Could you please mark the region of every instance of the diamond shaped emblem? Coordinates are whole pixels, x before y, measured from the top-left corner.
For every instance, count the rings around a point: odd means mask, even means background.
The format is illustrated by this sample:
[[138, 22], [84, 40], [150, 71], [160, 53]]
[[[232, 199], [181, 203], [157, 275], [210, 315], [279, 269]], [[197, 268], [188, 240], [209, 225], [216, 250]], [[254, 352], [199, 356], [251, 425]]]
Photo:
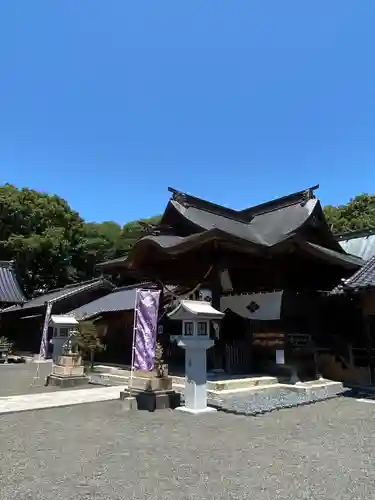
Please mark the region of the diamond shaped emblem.
[[251, 313], [255, 313], [260, 307], [255, 301], [251, 301], [249, 305], [248, 304], [247, 308]]

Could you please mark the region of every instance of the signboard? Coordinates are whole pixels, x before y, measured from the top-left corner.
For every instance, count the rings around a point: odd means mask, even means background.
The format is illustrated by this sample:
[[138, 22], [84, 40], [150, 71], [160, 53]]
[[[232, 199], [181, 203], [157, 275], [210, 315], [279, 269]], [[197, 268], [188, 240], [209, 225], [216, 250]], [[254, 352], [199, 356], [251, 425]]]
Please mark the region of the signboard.
[[285, 354], [284, 350], [276, 350], [276, 363], [279, 364], [284, 365], [285, 363]]

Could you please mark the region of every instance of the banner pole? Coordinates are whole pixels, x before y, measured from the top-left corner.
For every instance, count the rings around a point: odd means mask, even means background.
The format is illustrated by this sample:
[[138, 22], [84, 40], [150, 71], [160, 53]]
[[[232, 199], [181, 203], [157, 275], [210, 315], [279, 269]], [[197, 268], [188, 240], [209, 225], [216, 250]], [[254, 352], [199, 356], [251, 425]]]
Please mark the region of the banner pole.
[[33, 381], [32, 386], [39, 379], [40, 365], [41, 358], [46, 359], [48, 348], [48, 330], [52, 309], [52, 303], [47, 301], [46, 305], [46, 309], [43, 327], [39, 355], [37, 361], [36, 375], [33, 377]]
[[139, 290], [137, 288], [136, 290], [135, 299], [133, 323], [133, 331], [132, 346], [131, 367], [129, 383], [129, 396], [132, 397], [133, 374], [135, 348], [136, 328], [137, 313], [138, 295]]

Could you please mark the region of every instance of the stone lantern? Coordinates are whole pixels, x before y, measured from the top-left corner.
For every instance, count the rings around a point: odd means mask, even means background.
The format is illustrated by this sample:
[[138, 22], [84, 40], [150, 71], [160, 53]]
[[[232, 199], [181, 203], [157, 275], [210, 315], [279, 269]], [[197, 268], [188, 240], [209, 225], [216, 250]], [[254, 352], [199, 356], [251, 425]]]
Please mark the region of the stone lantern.
[[68, 341], [72, 331], [76, 329], [78, 325], [78, 321], [72, 316], [64, 315], [52, 315], [49, 323], [53, 327], [52, 342], [53, 346], [53, 350], [52, 357], [55, 363], [58, 357], [64, 355], [64, 346]]
[[50, 321], [51, 326], [53, 326], [53, 359], [52, 372], [48, 379], [48, 383], [55, 386], [66, 387], [72, 387], [87, 383], [88, 379], [84, 374], [84, 366], [80, 354], [76, 353], [72, 348], [73, 338], [77, 331], [78, 322], [74, 317], [65, 315], [52, 315]]
[[176, 408], [179, 410], [194, 414], [198, 414], [215, 411], [215, 409], [207, 406], [207, 350], [214, 345], [214, 341], [210, 337], [210, 330], [211, 322], [220, 320], [225, 314], [213, 308], [209, 302], [185, 300], [182, 300], [178, 306], [171, 312], [168, 315], [170, 319], [182, 321], [182, 333], [179, 341], [177, 345], [185, 350], [185, 372], [186, 376], [185, 387], [185, 406]]

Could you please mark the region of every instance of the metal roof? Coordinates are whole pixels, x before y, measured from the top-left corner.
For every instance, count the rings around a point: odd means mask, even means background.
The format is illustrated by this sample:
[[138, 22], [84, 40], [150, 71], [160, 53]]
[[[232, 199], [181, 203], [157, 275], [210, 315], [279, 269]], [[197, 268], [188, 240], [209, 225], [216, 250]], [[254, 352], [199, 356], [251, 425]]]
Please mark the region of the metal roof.
[[114, 285], [109, 281], [102, 278], [95, 279], [84, 282], [72, 284], [62, 288], [53, 290], [47, 293], [34, 298], [26, 302], [21, 306], [18, 305], [9, 307], [3, 310], [2, 313], [10, 312], [22, 309], [23, 310], [31, 309], [40, 307], [44, 307], [46, 302], [54, 303], [76, 294], [78, 294], [93, 289], [103, 287], [114, 288]]
[[26, 301], [26, 299], [23, 293], [17, 280], [13, 262], [11, 261], [0, 261], [0, 303], [11, 304], [15, 304], [22, 303]]
[[66, 314], [72, 316], [78, 320], [88, 319], [90, 318], [106, 312], [116, 312], [120, 311], [133, 310], [135, 305], [136, 290], [140, 288], [144, 289], [147, 288], [155, 288], [156, 284], [148, 283], [137, 284], [123, 287], [116, 289], [109, 294], [86, 304], [69, 312]]
[[306, 248], [310, 248], [311, 250], [317, 257], [326, 258], [334, 263], [341, 263], [344, 267], [357, 269], [358, 267], [362, 267], [365, 263], [363, 259], [354, 255], [346, 254], [339, 253], [331, 249], [323, 247], [319, 245], [309, 242], [305, 242], [301, 245]]
[[366, 261], [375, 255], [375, 228], [370, 230], [366, 230], [354, 231], [349, 233], [341, 234], [337, 236], [338, 241], [342, 248], [348, 253], [354, 255], [363, 259]]
[[356, 272], [349, 278], [345, 280], [343, 280], [341, 284], [335, 288], [331, 293], [335, 294], [353, 291], [351, 292], [355, 292], [375, 288], [375, 256], [370, 259]]
[[73, 317], [69, 315], [65, 314], [63, 315], [51, 315], [49, 322], [54, 326], [58, 325], [62, 325], [66, 326], [70, 325], [74, 325], [78, 324], [77, 320]]

